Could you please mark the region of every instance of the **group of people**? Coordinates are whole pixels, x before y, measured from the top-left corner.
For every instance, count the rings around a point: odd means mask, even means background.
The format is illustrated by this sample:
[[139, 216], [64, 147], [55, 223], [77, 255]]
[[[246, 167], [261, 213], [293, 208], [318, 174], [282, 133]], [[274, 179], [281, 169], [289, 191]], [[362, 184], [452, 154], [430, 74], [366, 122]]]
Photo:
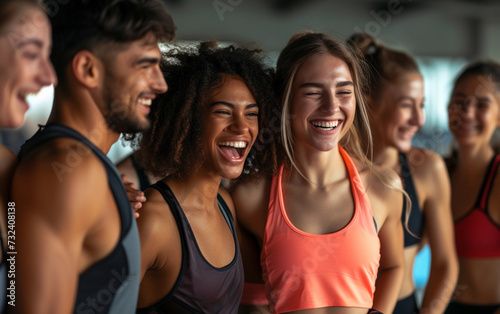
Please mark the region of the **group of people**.
[[[59, 5], [49, 18], [36, 0], [0, 0], [0, 128], [14, 128], [22, 124], [28, 105], [25, 97], [52, 83], [55, 87], [54, 105], [46, 125], [24, 144], [17, 156], [0, 145], [0, 175], [1, 284], [14, 286], [0, 295], [0, 312], [33, 313], [315, 313], [351, 314], [372, 313], [500, 313], [500, 156], [490, 141], [500, 122], [500, 65], [489, 60], [468, 64], [455, 81], [448, 108], [450, 130], [456, 141], [456, 152], [445, 161], [430, 150], [411, 146], [412, 138], [425, 122], [423, 77], [412, 55], [388, 47], [366, 34], [354, 34], [344, 42], [321, 33], [304, 32], [294, 35], [280, 54], [275, 68], [265, 64], [262, 51], [202, 41], [198, 47], [177, 47], [161, 52], [158, 43], [173, 40], [176, 26], [160, 0], [72, 0]], [[431, 249], [430, 275], [420, 304], [416, 299], [412, 273], [416, 255], [425, 244]], [[115, 166], [105, 155], [122, 134], [134, 145], [135, 153]]]

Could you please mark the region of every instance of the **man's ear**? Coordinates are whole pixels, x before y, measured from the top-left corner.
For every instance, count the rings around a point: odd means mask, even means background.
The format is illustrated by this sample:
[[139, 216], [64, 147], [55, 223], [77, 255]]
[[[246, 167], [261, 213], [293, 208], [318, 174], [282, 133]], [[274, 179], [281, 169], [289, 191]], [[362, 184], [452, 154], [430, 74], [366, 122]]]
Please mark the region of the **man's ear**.
[[72, 68], [74, 75], [78, 82], [89, 88], [94, 88], [98, 86], [101, 79], [102, 71], [103, 70], [102, 63], [99, 58], [88, 50], [81, 50], [73, 57], [72, 62]]

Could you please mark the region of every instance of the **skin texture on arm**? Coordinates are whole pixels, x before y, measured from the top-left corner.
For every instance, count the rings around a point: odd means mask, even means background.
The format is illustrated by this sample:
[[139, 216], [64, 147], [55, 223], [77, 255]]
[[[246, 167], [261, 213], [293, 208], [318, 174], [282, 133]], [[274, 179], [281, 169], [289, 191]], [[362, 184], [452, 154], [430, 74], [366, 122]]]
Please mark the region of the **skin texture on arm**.
[[[80, 163], [63, 176], [58, 176], [52, 165], [56, 162], [66, 164], [67, 151], [61, 147], [57, 149], [38, 149], [36, 159], [31, 155], [24, 160], [17, 169], [13, 182], [12, 195], [16, 205], [16, 221], [18, 258], [17, 263], [17, 310], [21, 313], [68, 313], [73, 311], [79, 274], [107, 254], [115, 246], [119, 236], [119, 225], [112, 225], [113, 219], [118, 219], [118, 213], [103, 214], [102, 206], [109, 203], [109, 192], [106, 173], [99, 160], [92, 154], [82, 158]], [[103, 229], [105, 219], [109, 224], [107, 231]]]
[[[175, 219], [170, 210], [168, 205], [158, 191], [150, 187], [146, 191], [147, 200], [143, 205], [140, 217], [136, 220], [139, 233], [141, 248], [141, 282], [139, 291], [138, 308], [142, 308], [158, 302], [162, 298], [171, 290], [174, 284], [180, 270], [182, 255], [181, 241]], [[165, 278], [161, 285], [158, 284], [158, 277]]]
[[[370, 181], [367, 190], [372, 206], [373, 214], [378, 226], [378, 235], [380, 242], [380, 253], [381, 253], [379, 270], [376, 283], [376, 289], [374, 295], [373, 308], [384, 313], [392, 313], [397, 301], [398, 295], [403, 279], [403, 269], [404, 265], [403, 252], [403, 231], [401, 222], [401, 218], [403, 195], [400, 191], [386, 187], [375, 174], [371, 174]], [[394, 173], [394, 180], [397, 181], [397, 186], [401, 187], [401, 183]]]
[[431, 260], [430, 276], [426, 287], [420, 313], [443, 313], [446, 307], [449, 302], [457, 281], [458, 273], [458, 264], [454, 242], [453, 231], [453, 222], [450, 205], [450, 184], [445, 164], [443, 160], [437, 155], [431, 152], [420, 150], [427, 155], [424, 162], [419, 168], [419, 172], [415, 174], [415, 179], [419, 181], [421, 176], [426, 190], [425, 202], [423, 206], [426, 221], [425, 228], [426, 238], [430, 246], [432, 259]]
[[234, 204], [239, 226], [250, 234], [258, 242], [259, 248], [261, 247], [265, 229], [271, 184], [271, 178], [262, 178], [255, 182], [247, 182], [236, 185], [231, 192], [232, 199]]
[[[246, 289], [251, 285], [253, 292], [257, 292], [259, 295], [259, 300], [262, 298], [266, 298], [265, 285], [262, 279], [262, 269], [260, 263], [260, 247], [256, 239], [247, 231], [240, 226], [238, 229], [238, 239], [242, 256], [244, 263], [244, 274]], [[249, 296], [244, 293], [244, 297], [241, 301], [238, 313], [242, 314], [249, 313], [269, 313], [267, 305], [263, 305], [255, 304], [254, 295], [253, 293]]]
[[[239, 184], [232, 190], [231, 194], [235, 207], [238, 220], [238, 237], [244, 266], [245, 278], [245, 283], [260, 284], [264, 290], [264, 284], [262, 278], [262, 271], [260, 263], [260, 255], [262, 242], [267, 216], [267, 207], [269, 196], [270, 184], [270, 180], [265, 179], [261, 179], [257, 182], [247, 182]], [[256, 310], [259, 313], [268, 313], [267, 306], [262, 306], [250, 304], [240, 304], [239, 313], [255, 313]]]

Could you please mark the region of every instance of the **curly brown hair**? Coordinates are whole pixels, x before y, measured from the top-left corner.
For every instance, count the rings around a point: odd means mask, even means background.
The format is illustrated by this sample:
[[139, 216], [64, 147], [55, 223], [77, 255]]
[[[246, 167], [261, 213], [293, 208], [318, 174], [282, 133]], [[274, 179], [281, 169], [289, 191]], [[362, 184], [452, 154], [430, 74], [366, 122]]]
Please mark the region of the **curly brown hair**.
[[185, 178], [198, 169], [204, 161], [205, 157], [198, 148], [202, 147], [203, 121], [201, 106], [212, 90], [221, 87], [225, 75], [237, 76], [245, 83], [259, 106], [259, 134], [246, 160], [243, 172], [246, 178], [255, 178], [260, 172], [277, 170], [276, 155], [276, 134], [279, 130], [279, 126], [273, 127], [272, 123], [273, 107], [275, 107], [275, 99], [272, 87], [273, 69], [265, 66], [259, 51], [231, 46], [220, 49], [215, 42], [202, 42], [197, 49], [175, 48], [164, 54], [161, 67], [170, 90], [154, 99], [150, 112], [151, 128], [139, 136], [133, 135], [128, 137], [138, 149], [137, 156], [145, 170], [158, 177], [181, 179]]

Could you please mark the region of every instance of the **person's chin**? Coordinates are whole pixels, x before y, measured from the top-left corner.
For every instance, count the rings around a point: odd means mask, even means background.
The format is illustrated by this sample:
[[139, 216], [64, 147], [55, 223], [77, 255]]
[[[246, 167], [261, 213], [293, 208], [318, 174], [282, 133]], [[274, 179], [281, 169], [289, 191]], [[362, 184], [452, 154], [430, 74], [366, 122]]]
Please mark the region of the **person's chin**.
[[230, 166], [222, 167], [221, 170], [222, 170], [221, 173], [222, 177], [228, 179], [234, 179], [238, 178], [241, 174], [243, 170], [243, 164], [236, 166]]
[[398, 150], [399, 151], [403, 153], [408, 153], [410, 150], [412, 146], [411, 143], [411, 141], [401, 141], [395, 145]]
[[1, 127], [12, 128], [18, 128], [22, 126], [24, 122], [25, 118], [25, 111], [20, 111], [15, 113], [6, 121], [5, 122], [5, 126], [3, 123]]
[[141, 121], [137, 120], [133, 121], [124, 121], [124, 122], [117, 125], [116, 126], [115, 130], [116, 130], [122, 133], [126, 133], [130, 134], [143, 132], [149, 129], [151, 124], [150, 123], [148, 119], [145, 119]]

